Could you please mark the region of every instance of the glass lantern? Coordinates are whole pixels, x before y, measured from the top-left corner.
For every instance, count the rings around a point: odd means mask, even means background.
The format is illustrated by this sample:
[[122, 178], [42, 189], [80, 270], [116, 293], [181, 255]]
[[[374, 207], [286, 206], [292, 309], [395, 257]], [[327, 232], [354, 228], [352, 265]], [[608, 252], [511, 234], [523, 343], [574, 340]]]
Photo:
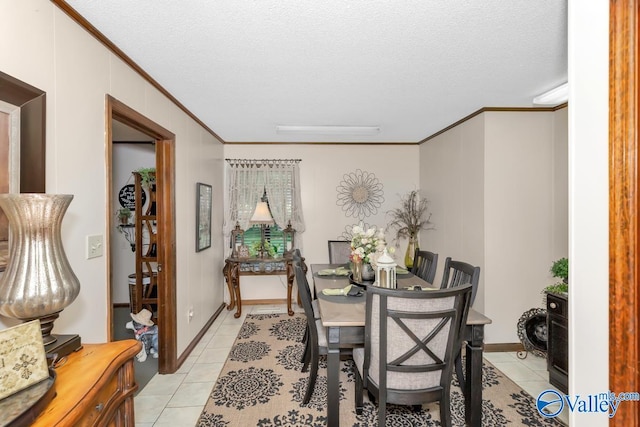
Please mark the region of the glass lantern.
[[286, 228], [282, 230], [283, 236], [283, 255], [290, 255], [295, 247], [295, 236], [296, 230], [292, 228], [290, 221], [289, 221]]
[[231, 237], [232, 257], [238, 257], [240, 248], [244, 245], [244, 230], [241, 229], [239, 222], [236, 222], [236, 226], [231, 232]]
[[396, 276], [396, 263], [392, 257], [388, 253], [385, 247], [383, 253], [377, 260], [376, 273], [376, 285], [380, 287], [392, 289], [397, 289]]

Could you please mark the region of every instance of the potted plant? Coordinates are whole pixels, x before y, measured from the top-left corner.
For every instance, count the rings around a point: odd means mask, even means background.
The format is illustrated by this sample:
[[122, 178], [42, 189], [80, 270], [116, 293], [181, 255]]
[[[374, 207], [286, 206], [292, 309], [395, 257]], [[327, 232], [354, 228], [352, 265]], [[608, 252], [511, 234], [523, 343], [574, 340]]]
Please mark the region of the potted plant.
[[397, 247], [399, 238], [408, 238], [409, 240], [405, 257], [405, 267], [411, 269], [413, 265], [413, 259], [415, 254], [415, 250], [419, 248], [418, 235], [420, 230], [433, 229], [430, 221], [431, 215], [428, 211], [428, 200], [420, 197], [418, 190], [414, 190], [401, 197], [401, 207], [392, 210], [388, 212], [391, 218], [388, 228], [396, 230], [395, 240]]
[[568, 281], [569, 273], [568, 260], [565, 256], [553, 262], [550, 271], [553, 277], [563, 280], [552, 285], [547, 286], [545, 289], [546, 292], [561, 293], [568, 293]]
[[155, 178], [156, 167], [148, 167], [146, 168], [142, 167], [134, 171], [139, 174], [141, 178], [141, 186], [145, 188], [149, 188], [152, 183], [155, 183], [156, 179]]
[[131, 210], [127, 207], [123, 207], [118, 210], [118, 217], [119, 219], [121, 224], [125, 225], [129, 223], [129, 220], [132, 214]]

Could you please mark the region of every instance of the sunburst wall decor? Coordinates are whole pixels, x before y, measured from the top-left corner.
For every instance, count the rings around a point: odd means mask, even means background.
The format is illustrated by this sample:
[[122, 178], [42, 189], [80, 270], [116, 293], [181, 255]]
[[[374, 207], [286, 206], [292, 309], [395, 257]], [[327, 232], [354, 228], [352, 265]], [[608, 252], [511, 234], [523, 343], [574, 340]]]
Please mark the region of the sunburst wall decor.
[[360, 219], [377, 213], [379, 208], [384, 201], [383, 192], [383, 186], [373, 173], [357, 169], [356, 171], [343, 175], [343, 179], [337, 187], [337, 205], [341, 206], [346, 216], [352, 216]]

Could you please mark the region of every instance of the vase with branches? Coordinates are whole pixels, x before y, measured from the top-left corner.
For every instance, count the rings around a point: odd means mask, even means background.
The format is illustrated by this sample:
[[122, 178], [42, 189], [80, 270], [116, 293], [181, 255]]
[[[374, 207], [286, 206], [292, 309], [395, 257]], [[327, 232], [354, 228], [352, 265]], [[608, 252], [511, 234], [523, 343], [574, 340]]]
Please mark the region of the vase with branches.
[[420, 198], [420, 194], [417, 190], [413, 190], [401, 197], [401, 206], [390, 211], [388, 213], [392, 220], [388, 225], [388, 229], [395, 230], [395, 236], [394, 241], [398, 247], [400, 238], [408, 238], [409, 240], [405, 257], [405, 265], [407, 269], [411, 269], [413, 265], [415, 250], [419, 248], [418, 235], [421, 230], [434, 229], [430, 221], [431, 215], [428, 211], [429, 201], [425, 198]]

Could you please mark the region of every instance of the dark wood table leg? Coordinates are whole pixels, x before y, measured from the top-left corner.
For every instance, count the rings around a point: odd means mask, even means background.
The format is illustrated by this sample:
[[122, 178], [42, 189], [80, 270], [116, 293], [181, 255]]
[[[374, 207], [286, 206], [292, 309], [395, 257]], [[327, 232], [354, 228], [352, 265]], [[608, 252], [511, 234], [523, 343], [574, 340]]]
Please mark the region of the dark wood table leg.
[[235, 262], [231, 264], [229, 275], [231, 284], [231, 291], [233, 303], [237, 308], [233, 318], [240, 318], [242, 311], [242, 306], [240, 288], [240, 263], [235, 263]]
[[467, 425], [471, 427], [481, 427], [482, 415], [482, 372], [483, 362], [482, 357], [483, 351], [484, 329], [484, 325], [471, 325], [471, 335], [466, 345], [466, 380], [463, 386], [463, 390], [465, 397], [465, 416]]
[[237, 308], [236, 312], [234, 315], [235, 318], [239, 318], [241, 316], [242, 310], [242, 305], [240, 289], [240, 283], [239, 276], [237, 276], [234, 281], [234, 286], [236, 298]]
[[287, 287], [287, 308], [289, 316], [293, 316], [294, 312], [292, 308], [292, 291], [295, 278], [295, 275], [292, 263], [287, 261], [286, 267]]
[[339, 426], [339, 410], [340, 388], [339, 376], [340, 370], [340, 327], [329, 327], [327, 330], [328, 338], [327, 373], [327, 425], [330, 427], [335, 427]]
[[231, 272], [232, 268], [232, 264], [226, 262], [223, 269], [223, 273], [228, 289], [230, 297], [230, 301], [227, 306], [227, 310], [232, 310], [235, 306], [236, 302], [232, 276]]

